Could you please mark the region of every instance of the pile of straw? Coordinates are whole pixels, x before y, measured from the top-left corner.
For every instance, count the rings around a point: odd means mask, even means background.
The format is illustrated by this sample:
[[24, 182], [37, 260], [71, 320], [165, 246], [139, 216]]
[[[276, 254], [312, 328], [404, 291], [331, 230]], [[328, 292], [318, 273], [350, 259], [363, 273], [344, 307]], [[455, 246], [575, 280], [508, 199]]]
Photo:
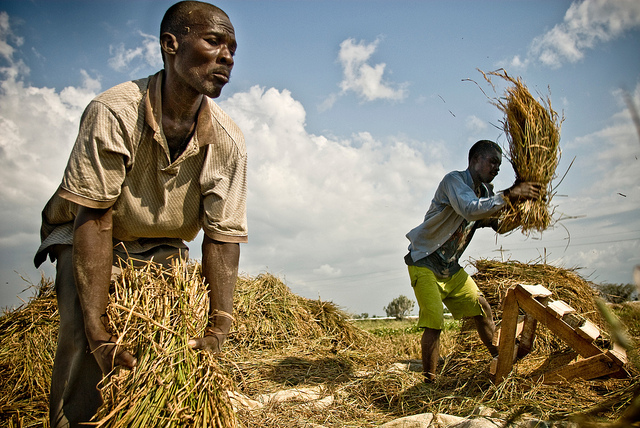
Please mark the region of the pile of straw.
[[600, 325], [604, 322], [597, 309], [595, 302], [598, 293], [593, 284], [577, 274], [575, 270], [557, 267], [542, 263], [524, 263], [516, 261], [501, 261], [489, 259], [478, 259], [473, 261], [474, 266], [478, 271], [472, 276], [494, 310], [500, 315], [500, 306], [506, 295], [507, 289], [518, 284], [540, 284], [552, 292], [554, 300], [562, 300], [574, 308], [579, 313], [588, 317], [595, 323]]
[[141, 268], [126, 267], [115, 284], [115, 292], [111, 294], [111, 301], [107, 309], [111, 329], [138, 360], [138, 365], [134, 370], [116, 369], [116, 373], [104, 379], [102, 389], [104, 404], [98, 411], [99, 427], [215, 427], [228, 428], [236, 426], [235, 416], [227, 392], [233, 387], [230, 379], [220, 367], [215, 356], [208, 352], [192, 350], [187, 343], [190, 338], [201, 336], [206, 325], [207, 291], [196, 268], [185, 264], [176, 264], [169, 270], [163, 270], [161, 266], [151, 262]]
[[[574, 270], [561, 268], [542, 263], [535, 263], [527, 264], [515, 261], [502, 262], [488, 259], [474, 260], [474, 265], [478, 271], [473, 277], [478, 286], [491, 306], [496, 318], [500, 320], [502, 313], [501, 305], [509, 288], [518, 284], [540, 284], [553, 293], [552, 299], [563, 301], [576, 310], [578, 314], [590, 320], [600, 328], [602, 335], [598, 340], [598, 344], [608, 346], [609, 336], [607, 332], [607, 326], [596, 305], [597, 292], [592, 284], [581, 277]], [[544, 353], [549, 354], [566, 350], [567, 346], [563, 341], [541, 326], [537, 331], [536, 346], [543, 348]]]
[[49, 387], [57, 338], [58, 322], [53, 282], [43, 277], [40, 283], [37, 296], [29, 302], [14, 311], [3, 314], [0, 320], [0, 426], [26, 426], [31, 424], [43, 427], [48, 418], [48, 405]]
[[[636, 370], [628, 379], [601, 378], [589, 381], [575, 380], [558, 385], [542, 385], [535, 373], [560, 346], [546, 341], [542, 327], [532, 353], [518, 362], [505, 382], [496, 386], [488, 374], [491, 358], [474, 331], [444, 330], [442, 344], [444, 363], [438, 366], [439, 377], [435, 384], [424, 385], [420, 371], [397, 370], [397, 364], [420, 359], [420, 332], [402, 328], [402, 333], [378, 336], [361, 331], [331, 303], [296, 296], [278, 279], [269, 274], [238, 279], [234, 330], [221, 356], [214, 358], [203, 352], [194, 352], [186, 347], [187, 338], [202, 333], [205, 296], [197, 264], [170, 271], [159, 271], [153, 266], [136, 271], [126, 270], [117, 285], [114, 303], [109, 310], [114, 330], [140, 361], [135, 371], [117, 370], [103, 389], [108, 407], [103, 408], [103, 426], [124, 426], [137, 412], [136, 421], [153, 420], [148, 426], [196, 426], [196, 420], [212, 408], [203, 397], [215, 401], [221, 422], [234, 423], [225, 392], [228, 387], [252, 399], [288, 388], [316, 388], [334, 399], [322, 408], [295, 400], [276, 404], [270, 403], [259, 409], [238, 409], [236, 425], [281, 428], [318, 426], [331, 427], [373, 427], [402, 416], [427, 412], [468, 417], [479, 405], [495, 409], [497, 418], [522, 420], [523, 414], [547, 421], [567, 421], [582, 417], [595, 422], [617, 419], [629, 404], [640, 379]], [[55, 300], [49, 284], [44, 286], [39, 296], [20, 309], [0, 317], [0, 427], [47, 426], [48, 391], [57, 327]], [[573, 271], [544, 265], [480, 260], [474, 277], [498, 316], [503, 291], [516, 282], [540, 283], [602, 327], [593, 304], [591, 286]], [[617, 304], [621, 309], [633, 339], [640, 342], [640, 308]], [[191, 403], [199, 401], [196, 413], [190, 413]], [[159, 405], [167, 397], [163, 411]]]
[[240, 277], [237, 283], [234, 301], [234, 314], [238, 331], [230, 336], [230, 341], [240, 347], [254, 350], [267, 349], [280, 349], [290, 347], [298, 347], [302, 344], [309, 346], [315, 341], [320, 347], [324, 341], [335, 347], [350, 347], [364, 334], [348, 322], [348, 317], [336, 304], [327, 301], [308, 299], [294, 294], [279, 278], [267, 273], [254, 278]]
[[493, 103], [506, 115], [502, 123], [509, 144], [507, 156], [516, 174], [516, 181], [527, 182], [536, 182], [542, 184], [541, 198], [536, 200], [516, 201], [509, 201], [500, 218], [500, 230], [508, 231], [520, 227], [524, 235], [534, 231], [542, 232], [551, 225], [553, 210], [551, 204], [553, 193], [551, 182], [555, 177], [555, 173], [560, 157], [560, 129], [562, 121], [551, 107], [551, 102], [548, 97], [540, 103], [532, 96], [520, 78], [513, 78], [503, 70], [483, 74], [490, 83], [489, 75], [500, 77], [513, 85], [506, 90], [504, 97], [498, 99]]

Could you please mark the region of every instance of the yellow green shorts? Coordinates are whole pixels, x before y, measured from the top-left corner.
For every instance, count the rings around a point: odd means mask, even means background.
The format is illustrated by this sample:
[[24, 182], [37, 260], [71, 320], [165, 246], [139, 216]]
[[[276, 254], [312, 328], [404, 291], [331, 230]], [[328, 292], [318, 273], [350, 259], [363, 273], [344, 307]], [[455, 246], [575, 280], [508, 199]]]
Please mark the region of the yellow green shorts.
[[449, 278], [440, 281], [428, 267], [408, 266], [411, 282], [419, 307], [419, 315], [418, 328], [444, 329], [443, 304], [447, 307], [455, 319], [480, 315], [485, 315], [478, 298], [481, 294], [474, 280], [462, 269]]

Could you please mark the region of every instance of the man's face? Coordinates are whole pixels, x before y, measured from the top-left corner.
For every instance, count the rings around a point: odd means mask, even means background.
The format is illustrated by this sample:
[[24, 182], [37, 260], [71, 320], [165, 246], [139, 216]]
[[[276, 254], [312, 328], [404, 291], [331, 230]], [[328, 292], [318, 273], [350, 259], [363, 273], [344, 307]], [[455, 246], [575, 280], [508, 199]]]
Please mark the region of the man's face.
[[234, 63], [233, 57], [236, 50], [236, 42], [234, 29], [227, 17], [221, 14], [206, 12], [189, 27], [189, 32], [178, 39], [178, 49], [175, 54], [174, 69], [185, 85], [197, 92], [215, 98], [219, 96], [223, 87], [229, 80]]
[[472, 163], [472, 167], [475, 171], [478, 178], [484, 183], [491, 183], [498, 174], [500, 169], [502, 158], [501, 154], [496, 150], [492, 150], [488, 152], [477, 156]]

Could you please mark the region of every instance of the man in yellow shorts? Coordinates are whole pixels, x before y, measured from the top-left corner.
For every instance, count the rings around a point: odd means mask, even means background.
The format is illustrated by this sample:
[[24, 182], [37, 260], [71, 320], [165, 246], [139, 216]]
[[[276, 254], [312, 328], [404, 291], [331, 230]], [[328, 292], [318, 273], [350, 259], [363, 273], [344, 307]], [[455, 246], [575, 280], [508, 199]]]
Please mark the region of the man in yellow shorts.
[[409, 251], [405, 258], [414, 291], [419, 305], [419, 327], [424, 329], [421, 341], [423, 372], [426, 382], [432, 382], [436, 376], [436, 368], [439, 357], [439, 337], [444, 326], [443, 303], [455, 318], [473, 317], [481, 340], [493, 356], [497, 356], [497, 348], [491, 343], [495, 328], [491, 308], [473, 280], [458, 263], [461, 256], [479, 227], [490, 227], [498, 231], [498, 215], [508, 199], [535, 199], [539, 197], [541, 186], [537, 183], [517, 182], [507, 190], [494, 193], [491, 181], [497, 176], [501, 164], [502, 150], [495, 142], [481, 139], [470, 148], [468, 168], [464, 171], [455, 171], [448, 173], [440, 183], [422, 224], [412, 230], [406, 235], [410, 242]]

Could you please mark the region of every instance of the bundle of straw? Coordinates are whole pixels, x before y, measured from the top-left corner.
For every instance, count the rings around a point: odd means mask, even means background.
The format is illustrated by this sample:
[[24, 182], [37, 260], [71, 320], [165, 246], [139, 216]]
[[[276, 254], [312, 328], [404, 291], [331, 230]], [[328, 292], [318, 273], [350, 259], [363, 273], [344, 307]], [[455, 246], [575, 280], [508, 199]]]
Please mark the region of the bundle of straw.
[[[526, 182], [536, 182], [542, 185], [541, 199], [531, 200], [507, 201], [507, 205], [500, 217], [500, 231], [508, 231], [520, 226], [523, 234], [528, 234], [532, 231], [542, 232], [550, 226], [553, 212], [551, 205], [553, 193], [551, 182], [555, 177], [555, 173], [560, 157], [560, 128], [562, 121], [551, 107], [550, 99], [542, 100], [542, 104], [532, 96], [520, 78], [512, 78], [503, 69], [486, 74], [500, 77], [514, 85], [506, 90], [504, 98], [497, 99], [494, 103], [506, 115], [502, 123], [509, 144], [507, 156], [514, 169], [517, 181]], [[487, 75], [483, 73], [486, 79], [491, 83]]]
[[227, 392], [232, 386], [229, 378], [217, 363], [215, 356], [205, 351], [194, 351], [188, 345], [188, 339], [202, 334], [206, 323], [207, 291], [196, 266], [177, 263], [169, 270], [165, 270], [159, 265], [149, 262], [144, 268], [126, 267], [117, 282], [107, 310], [112, 331], [139, 361], [135, 370], [118, 369], [110, 376], [105, 378], [101, 388], [105, 403], [98, 411], [99, 427], [236, 427], [236, 420]]

